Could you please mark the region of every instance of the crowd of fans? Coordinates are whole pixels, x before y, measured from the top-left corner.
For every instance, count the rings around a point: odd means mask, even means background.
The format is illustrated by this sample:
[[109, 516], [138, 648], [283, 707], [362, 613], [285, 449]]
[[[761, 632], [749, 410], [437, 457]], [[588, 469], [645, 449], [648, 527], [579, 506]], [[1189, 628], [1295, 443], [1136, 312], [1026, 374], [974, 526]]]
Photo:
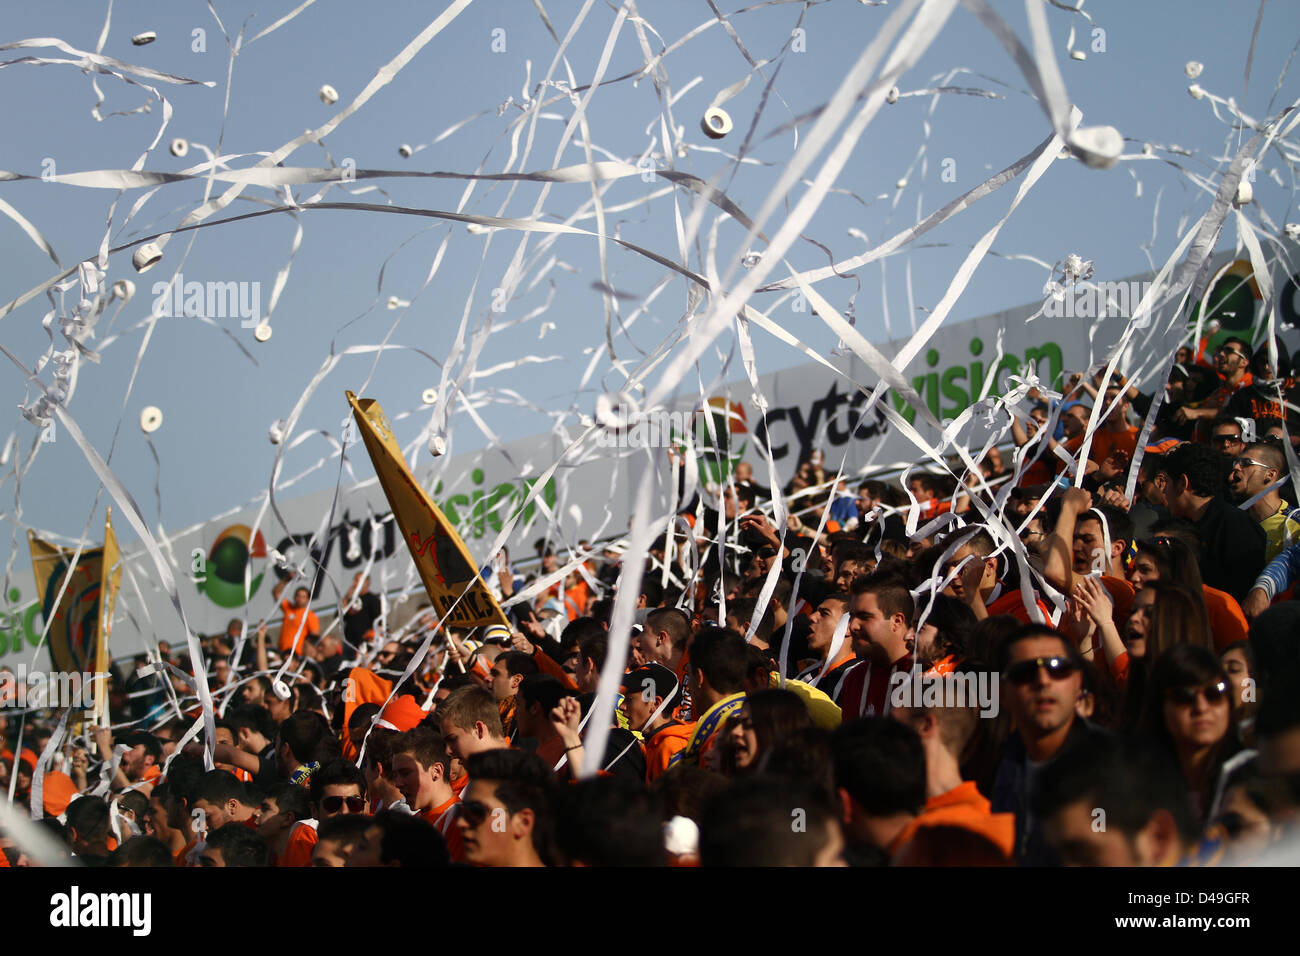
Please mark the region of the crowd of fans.
[[[310, 608], [307, 581], [282, 600], [279, 636], [235, 619], [226, 633], [204, 640], [201, 661], [167, 645], [113, 678], [112, 729], [87, 728], [48, 748], [59, 714], [0, 716], [9, 747], [0, 757], [0, 784], [46, 828], [83, 864], [112, 866], [869, 865], [1247, 864], [1286, 850], [1300, 810], [1300, 605], [1290, 599], [1300, 564], [1293, 447], [1300, 425], [1286, 347], [1226, 338], [1209, 359], [1181, 349], [1159, 401], [1095, 369], [1069, 378], [1060, 397], [1034, 391], [1012, 413], [1012, 445], [988, 450], [976, 471], [910, 469], [898, 480], [843, 481], [816, 452], [781, 490], [758, 485], [748, 462], [735, 467], [724, 485], [692, 501], [650, 550], [630, 636], [609, 631], [624, 551], [581, 543], [558, 553], [542, 539], [534, 575], [516, 574], [505, 553], [482, 573], [513, 622], [468, 632], [439, 627], [430, 609], [391, 627], [391, 609], [360, 574], [327, 628]], [[626, 660], [615, 717], [600, 752], [588, 750], [595, 693], [610, 659]], [[216, 740], [203, 740], [192, 674], [206, 671], [217, 701]], [[30, 862], [13, 834], [0, 834], [0, 866]]]

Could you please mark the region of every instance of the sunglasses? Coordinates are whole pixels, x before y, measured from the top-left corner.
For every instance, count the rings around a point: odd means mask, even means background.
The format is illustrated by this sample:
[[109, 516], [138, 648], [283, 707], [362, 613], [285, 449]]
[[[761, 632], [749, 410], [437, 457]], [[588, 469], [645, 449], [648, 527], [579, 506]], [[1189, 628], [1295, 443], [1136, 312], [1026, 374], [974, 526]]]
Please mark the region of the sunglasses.
[[1192, 706], [1196, 701], [1198, 696], [1203, 695], [1207, 704], [1212, 705], [1227, 697], [1229, 690], [1227, 682], [1219, 681], [1202, 687], [1194, 686], [1185, 686], [1169, 688], [1166, 693], [1168, 701], [1180, 706]]
[[1235, 468], [1239, 468], [1243, 471], [1252, 466], [1258, 466], [1269, 470], [1272, 467], [1258, 460], [1247, 457], [1238, 457], [1233, 460], [1232, 465]]
[[356, 814], [362, 813], [365, 808], [365, 799], [360, 796], [350, 796], [346, 797], [335, 795], [322, 797], [321, 806], [324, 811], [332, 814], [340, 812], [345, 804], [349, 813]]
[[1024, 685], [1035, 681], [1040, 668], [1046, 669], [1049, 677], [1055, 680], [1064, 680], [1075, 672], [1075, 664], [1068, 659], [1060, 657], [1048, 657], [1019, 661], [1007, 667], [1003, 676], [1013, 684]]
[[492, 809], [482, 802], [474, 799], [460, 803], [459, 813], [460, 817], [465, 820], [466, 824], [471, 827], [478, 827], [490, 814]]
[[1238, 350], [1227, 348], [1219, 350], [1215, 353], [1216, 357], [1221, 356], [1227, 357], [1236, 356], [1244, 359], [1248, 357], [1244, 353]]
[[1240, 435], [1224, 434], [1211, 436], [1211, 443], [1216, 444], [1226, 444], [1243, 443], [1243, 439]]

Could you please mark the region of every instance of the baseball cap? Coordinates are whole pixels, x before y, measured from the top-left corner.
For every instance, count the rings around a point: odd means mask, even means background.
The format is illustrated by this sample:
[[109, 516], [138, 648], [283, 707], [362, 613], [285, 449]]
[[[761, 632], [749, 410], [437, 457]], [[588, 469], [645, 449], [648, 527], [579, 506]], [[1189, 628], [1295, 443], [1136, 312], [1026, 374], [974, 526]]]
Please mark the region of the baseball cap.
[[670, 712], [677, 704], [680, 698], [680, 686], [675, 673], [664, 665], [657, 663], [650, 663], [637, 668], [626, 675], [623, 680], [624, 694], [647, 694], [653, 697], [664, 697], [667, 701], [664, 712]]

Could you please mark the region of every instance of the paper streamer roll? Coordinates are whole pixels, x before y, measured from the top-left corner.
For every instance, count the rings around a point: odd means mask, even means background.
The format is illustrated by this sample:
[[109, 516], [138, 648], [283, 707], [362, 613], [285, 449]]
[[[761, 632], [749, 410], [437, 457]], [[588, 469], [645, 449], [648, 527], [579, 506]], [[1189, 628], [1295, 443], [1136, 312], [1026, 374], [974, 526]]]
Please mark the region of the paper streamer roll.
[[399, 155], [405, 158], [410, 158], [413, 153], [412, 147], [407, 144], [401, 144], [399, 147]]
[[1185, 66], [1184, 71], [1186, 76], [1190, 79], [1197, 79], [1201, 74], [1204, 68], [1202, 63], [1195, 61], [1189, 61]]
[[170, 147], [170, 151], [174, 157], [183, 157], [188, 153], [189, 145], [187, 141], [183, 138], [177, 138], [172, 140]]
[[131, 43], [136, 46], [142, 46], [150, 44], [156, 40], [156, 33], [152, 31], [146, 31], [132, 36]]
[[717, 107], [713, 107], [705, 111], [701, 124], [704, 133], [714, 139], [721, 139], [730, 133], [733, 127], [732, 120], [727, 112]]
[[254, 328], [254, 338], [260, 343], [266, 343], [272, 336], [272, 330], [271, 326], [265, 323], [261, 323]]
[[138, 273], [144, 273], [154, 266], [162, 257], [162, 250], [155, 244], [151, 242], [139, 247], [132, 256], [132, 264]]
[[147, 406], [141, 411], [140, 418], [140, 424], [141, 430], [147, 434], [155, 432], [161, 426], [163, 415], [160, 409], [155, 406]]
[[332, 105], [338, 101], [339, 96], [336, 90], [330, 85], [326, 84], [321, 87], [319, 92], [319, 96], [322, 102], [327, 105]]
[[129, 301], [135, 295], [135, 285], [131, 280], [123, 279], [115, 282], [112, 287], [112, 295], [116, 298], [121, 299], [124, 303]]
[[431, 455], [435, 457], [441, 457], [446, 451], [446, 441], [442, 436], [434, 435], [429, 440], [428, 445], [428, 449]]
[[437, 388], [428, 388], [423, 391], [422, 396], [423, 404], [430, 405], [437, 403], [438, 393]]
[[1115, 165], [1123, 151], [1123, 136], [1114, 126], [1095, 126], [1079, 128], [1070, 136], [1068, 142], [1074, 154], [1091, 168], [1108, 169]]

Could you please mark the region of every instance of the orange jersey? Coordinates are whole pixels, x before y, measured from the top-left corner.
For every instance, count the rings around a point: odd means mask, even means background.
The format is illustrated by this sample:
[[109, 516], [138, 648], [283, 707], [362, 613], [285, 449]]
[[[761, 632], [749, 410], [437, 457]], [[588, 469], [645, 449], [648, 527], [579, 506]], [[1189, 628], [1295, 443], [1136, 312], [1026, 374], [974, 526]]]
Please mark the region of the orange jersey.
[[282, 655], [290, 651], [291, 646], [295, 655], [301, 655], [306, 635], [320, 635], [320, 623], [316, 614], [308, 608], [296, 608], [286, 600], [282, 600], [279, 605], [284, 616], [279, 639], [279, 650]]
[[[1009, 615], [1026, 624], [1032, 623], [1029, 613], [1025, 607], [1020, 590], [1017, 588], [1002, 595], [986, 607], [988, 616]], [[1036, 603], [1043, 616], [1044, 620], [1048, 620], [1048, 608], [1041, 600], [1035, 597]]]
[[1221, 653], [1228, 646], [1238, 641], [1248, 639], [1249, 625], [1239, 604], [1233, 596], [1225, 592], [1203, 585], [1203, 591], [1216, 654]]
[[695, 728], [695, 724], [674, 721], [664, 725], [645, 738], [644, 747], [647, 772], [647, 783], [652, 782], [667, 770], [673, 756], [686, 747]]
[[891, 855], [907, 844], [923, 826], [955, 826], [971, 830], [989, 839], [1009, 860], [1014, 852], [1015, 834], [1015, 815], [1010, 813], [991, 813], [991, 802], [979, 793], [974, 782], [966, 781], [949, 791], [928, 799], [923, 812], [908, 824], [890, 848]]
[[284, 855], [278, 860], [277, 865], [283, 867], [310, 867], [314, 848], [318, 840], [316, 821], [299, 821], [289, 835]]
[[443, 837], [452, 860], [456, 862], [463, 862], [465, 857], [463, 837], [455, 821], [458, 812], [459, 796], [455, 792], [451, 798], [439, 806], [420, 811], [417, 815], [434, 826]]
[[1122, 431], [1110, 431], [1099, 428], [1094, 434], [1090, 450], [1089, 459], [1100, 465], [1115, 449], [1125, 453], [1130, 461], [1134, 455], [1138, 436], [1138, 429], [1131, 426]]

